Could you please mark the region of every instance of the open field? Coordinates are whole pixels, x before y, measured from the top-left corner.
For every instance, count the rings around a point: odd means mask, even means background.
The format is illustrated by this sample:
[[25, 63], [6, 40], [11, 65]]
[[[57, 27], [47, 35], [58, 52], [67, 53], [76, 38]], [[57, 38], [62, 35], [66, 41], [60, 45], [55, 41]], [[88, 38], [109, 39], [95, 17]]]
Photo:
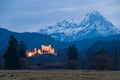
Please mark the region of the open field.
[[74, 70], [0, 70], [0, 80], [120, 80], [120, 72], [118, 71], [90, 71]]

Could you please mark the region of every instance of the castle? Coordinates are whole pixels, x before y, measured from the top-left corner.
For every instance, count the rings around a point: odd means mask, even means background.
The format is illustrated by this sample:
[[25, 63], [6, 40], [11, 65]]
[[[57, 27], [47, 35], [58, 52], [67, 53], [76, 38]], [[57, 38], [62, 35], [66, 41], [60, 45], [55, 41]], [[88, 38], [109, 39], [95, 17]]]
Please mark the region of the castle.
[[27, 50], [26, 53], [27, 58], [28, 57], [32, 57], [36, 55], [49, 54], [51, 54], [56, 55], [54, 50], [55, 49], [50, 46], [52, 45], [43, 45], [42, 44], [41, 49], [34, 48], [34, 50], [33, 51]]

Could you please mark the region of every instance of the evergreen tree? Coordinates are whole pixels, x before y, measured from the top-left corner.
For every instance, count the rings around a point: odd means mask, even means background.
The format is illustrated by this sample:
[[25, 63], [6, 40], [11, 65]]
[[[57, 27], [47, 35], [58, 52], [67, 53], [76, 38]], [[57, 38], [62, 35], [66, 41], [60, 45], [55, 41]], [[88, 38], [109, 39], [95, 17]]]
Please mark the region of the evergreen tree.
[[20, 65], [21, 69], [26, 69], [26, 68], [28, 64], [28, 62], [26, 56], [27, 58], [26, 53], [27, 48], [24, 42], [25, 41], [22, 41], [20, 42], [19, 51], [20, 63], [21, 67]]
[[19, 61], [18, 50], [18, 45], [17, 41], [13, 35], [11, 35], [9, 39], [9, 43], [8, 47], [4, 56], [4, 65], [5, 69], [19, 69], [20, 68], [20, 64], [19, 66], [20, 63]]
[[92, 68], [99, 70], [105, 70], [112, 69], [112, 60], [106, 53], [103, 49], [97, 52], [93, 55], [93, 60], [92, 58], [91, 64]]
[[76, 47], [73, 43], [73, 45], [69, 46], [68, 53], [68, 59], [71, 60], [76, 60], [77, 62], [78, 58], [78, 52]]
[[19, 50], [19, 54], [20, 58], [26, 58], [26, 52], [27, 48], [23, 40], [22, 42], [21, 40]]
[[78, 52], [76, 47], [73, 43], [73, 45], [69, 46], [68, 50], [68, 54], [67, 67], [69, 69], [77, 69], [78, 67]]

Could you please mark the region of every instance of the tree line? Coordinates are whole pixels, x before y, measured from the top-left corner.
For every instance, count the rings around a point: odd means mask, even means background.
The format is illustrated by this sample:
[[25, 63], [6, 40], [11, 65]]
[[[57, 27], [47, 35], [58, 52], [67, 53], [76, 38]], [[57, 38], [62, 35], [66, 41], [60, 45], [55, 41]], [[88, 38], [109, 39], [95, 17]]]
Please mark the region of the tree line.
[[[66, 59], [61, 63], [64, 63], [64, 68], [61, 69], [85, 69], [102, 70], [115, 70], [119, 69], [117, 68], [119, 60], [118, 59], [118, 54], [115, 50], [114, 53], [115, 54], [108, 54], [110, 53], [106, 51], [106, 50], [102, 48], [94, 52], [88, 50], [88, 52], [86, 56], [83, 52], [81, 55], [80, 51], [79, 53], [77, 47], [73, 44], [68, 47], [68, 49], [64, 52], [66, 53], [66, 57], [65, 57]], [[6, 51], [3, 57], [3, 69], [11, 69], [9, 70], [18, 69], [27, 69], [28, 64], [29, 62], [27, 60], [26, 53], [27, 47], [24, 42], [25, 41], [21, 41], [19, 45], [16, 39], [13, 35], [11, 35], [8, 42], [9, 43]], [[63, 58], [64, 57], [60, 58], [63, 59]], [[117, 49], [116, 47], [115, 49]]]
[[20, 69], [21, 67], [22, 65], [23, 67], [22, 60], [20, 59], [25, 58], [26, 58], [26, 52], [27, 48], [24, 42], [25, 41], [21, 41], [19, 46], [18, 47], [18, 43], [16, 39], [13, 35], [11, 35], [8, 42], [9, 44], [5, 53], [3, 57], [4, 63], [4, 69]]

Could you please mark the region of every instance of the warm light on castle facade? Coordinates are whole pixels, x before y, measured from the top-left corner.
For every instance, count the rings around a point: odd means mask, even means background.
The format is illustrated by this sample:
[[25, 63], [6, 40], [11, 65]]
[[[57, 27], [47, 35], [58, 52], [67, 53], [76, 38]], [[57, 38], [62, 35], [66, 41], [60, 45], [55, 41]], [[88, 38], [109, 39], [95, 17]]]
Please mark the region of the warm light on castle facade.
[[56, 55], [54, 50], [55, 49], [50, 46], [52, 45], [42, 45], [41, 48], [41, 50], [36, 48], [34, 48], [34, 51], [26, 51], [26, 53], [27, 57], [31, 57], [37, 55], [47, 54], [51, 54]]
[[46, 54], [49, 53], [54, 54], [54, 48], [51, 47], [51, 45], [45, 46], [47, 45], [42, 45], [42, 52]]

